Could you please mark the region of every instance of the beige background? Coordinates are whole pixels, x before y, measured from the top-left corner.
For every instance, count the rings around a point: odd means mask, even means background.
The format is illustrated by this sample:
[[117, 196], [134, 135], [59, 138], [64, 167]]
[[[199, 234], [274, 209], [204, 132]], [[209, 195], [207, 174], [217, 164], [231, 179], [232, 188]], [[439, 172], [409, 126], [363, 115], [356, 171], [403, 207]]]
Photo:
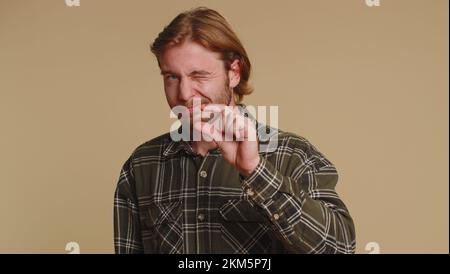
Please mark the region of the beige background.
[[113, 252], [112, 210], [113, 194], [121, 166], [137, 145], [168, 130], [171, 122], [156, 63], [147, 46], [178, 12], [201, 4], [216, 9], [226, 17], [241, 38], [253, 63], [255, 93], [244, 101], [249, 105], [280, 105], [280, 128], [303, 135], [321, 150], [337, 167], [340, 173], [339, 193], [348, 206], [356, 223], [358, 252], [364, 254], [367, 242], [378, 242], [382, 253], [445, 253], [449, 252], [448, 55], [448, 0], [381, 0], [380, 7], [368, 7], [363, 0], [245, 1], [207, 1], [81, 0], [81, 7], [66, 7], [64, 0], [0, 0], [0, 221], [0, 253], [25, 252], [65, 253], [65, 244], [70, 241], [78, 241], [82, 253]]

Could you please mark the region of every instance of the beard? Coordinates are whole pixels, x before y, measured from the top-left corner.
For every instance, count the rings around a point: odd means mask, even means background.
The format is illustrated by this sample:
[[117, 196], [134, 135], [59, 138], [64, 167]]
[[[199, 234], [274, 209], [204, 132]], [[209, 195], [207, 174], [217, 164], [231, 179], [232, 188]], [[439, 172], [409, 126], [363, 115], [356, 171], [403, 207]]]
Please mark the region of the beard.
[[212, 103], [219, 104], [224, 104], [228, 106], [231, 102], [233, 91], [233, 89], [229, 87], [229, 80], [228, 76], [227, 76], [224, 87], [224, 91], [220, 93], [216, 101], [218, 102], [214, 102]]
[[[205, 107], [209, 104], [219, 104], [228, 106], [231, 104], [233, 97], [233, 88], [229, 88], [229, 79], [227, 76], [222, 91], [214, 96], [206, 97], [208, 96], [203, 96], [201, 93], [199, 97], [195, 97], [201, 99], [200, 104], [205, 106]], [[193, 140], [192, 136], [194, 131], [193, 126], [194, 117], [194, 113], [190, 111], [189, 116], [189, 124], [184, 124], [190, 128], [190, 140]], [[184, 105], [187, 107], [193, 107], [193, 99], [191, 99]], [[200, 119], [203, 121], [203, 118]], [[205, 122], [207, 121], [206, 119]]]

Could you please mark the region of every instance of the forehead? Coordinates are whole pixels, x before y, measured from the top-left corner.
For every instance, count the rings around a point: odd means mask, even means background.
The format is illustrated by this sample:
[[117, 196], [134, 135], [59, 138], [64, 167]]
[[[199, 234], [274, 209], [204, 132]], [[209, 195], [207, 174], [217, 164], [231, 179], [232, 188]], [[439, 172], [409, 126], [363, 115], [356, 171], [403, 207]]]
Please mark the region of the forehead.
[[170, 47], [162, 53], [159, 59], [161, 70], [166, 71], [183, 72], [187, 72], [195, 70], [203, 70], [214, 71], [219, 69], [223, 69], [223, 62], [220, 58], [220, 54], [212, 51], [195, 42], [187, 41], [179, 45]]

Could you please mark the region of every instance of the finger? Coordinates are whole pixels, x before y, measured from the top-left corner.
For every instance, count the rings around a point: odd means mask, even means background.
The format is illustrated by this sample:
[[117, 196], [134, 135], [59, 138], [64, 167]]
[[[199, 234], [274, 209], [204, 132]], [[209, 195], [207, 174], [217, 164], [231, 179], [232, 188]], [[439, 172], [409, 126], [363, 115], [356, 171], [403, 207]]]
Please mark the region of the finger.
[[212, 124], [206, 122], [202, 122], [200, 121], [198, 122], [193, 124], [193, 129], [200, 133], [200, 138], [201, 140], [210, 142], [213, 141], [221, 141], [223, 138], [221, 132]]
[[[216, 136], [217, 136], [214, 140], [221, 154], [226, 157], [227, 156], [229, 156], [235, 151], [237, 143], [232, 141], [227, 141], [223, 138], [223, 133], [222, 135], [221, 133], [217, 131], [213, 134]], [[218, 137], [221, 136], [222, 136], [222, 137]]]
[[230, 135], [234, 136], [236, 141], [243, 141], [245, 136], [245, 132], [244, 130], [248, 125], [247, 118], [236, 108], [231, 113], [227, 113], [226, 120], [225, 130], [226, 134], [226, 140], [228, 140]]

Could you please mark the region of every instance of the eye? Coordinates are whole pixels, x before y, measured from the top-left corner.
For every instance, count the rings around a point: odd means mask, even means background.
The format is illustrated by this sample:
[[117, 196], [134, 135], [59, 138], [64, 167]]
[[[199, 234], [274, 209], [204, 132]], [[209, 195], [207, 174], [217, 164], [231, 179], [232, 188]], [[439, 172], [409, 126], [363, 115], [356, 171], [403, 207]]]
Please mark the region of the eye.
[[171, 74], [167, 74], [166, 76], [165, 74], [165, 79], [168, 80], [172, 81], [177, 80], [178, 80], [178, 77], [175, 75]]
[[191, 78], [193, 78], [193, 80], [200, 81], [204, 81], [208, 80], [208, 77], [204, 76], [196, 76]]

